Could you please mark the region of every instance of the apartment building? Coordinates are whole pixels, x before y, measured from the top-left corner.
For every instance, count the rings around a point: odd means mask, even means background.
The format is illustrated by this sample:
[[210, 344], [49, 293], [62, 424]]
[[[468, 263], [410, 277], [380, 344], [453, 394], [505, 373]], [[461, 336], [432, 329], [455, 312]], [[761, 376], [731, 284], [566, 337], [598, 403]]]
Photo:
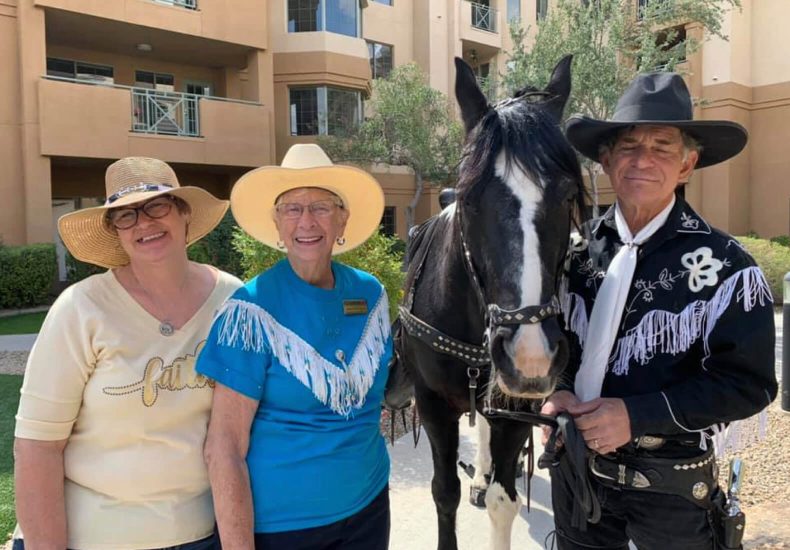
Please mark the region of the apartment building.
[[[184, 183], [202, 186], [225, 198], [239, 176], [253, 167], [279, 162], [291, 144], [310, 141], [360, 120], [371, 89], [371, 79], [386, 76], [392, 67], [415, 60], [424, 70], [434, 88], [452, 96], [455, 55], [467, 60], [486, 84], [504, 69], [510, 44], [507, 21], [517, 17], [525, 27], [538, 25], [555, 0], [190, 0], [0, 0], [0, 190], [4, 198], [0, 226], [2, 242], [16, 244], [55, 241], [54, 220], [63, 213], [102, 201], [104, 168], [113, 160], [128, 155], [155, 156], [172, 164]], [[724, 27], [731, 41], [711, 40], [685, 62], [692, 93], [707, 100], [698, 110], [698, 117], [734, 119], [750, 129], [751, 145], [737, 159], [695, 175], [686, 198], [715, 224], [736, 234], [752, 230], [764, 236], [790, 233], [790, 183], [781, 176], [789, 171], [790, 156], [784, 152], [790, 113], [790, 63], [784, 53], [787, 40], [778, 22], [789, 20], [790, 4], [784, 0], [743, 0], [743, 10], [728, 14]], [[385, 191], [387, 208], [382, 222], [389, 232], [406, 236], [405, 207], [413, 196], [414, 178], [402, 167], [372, 169]], [[417, 206], [418, 221], [437, 211], [437, 190], [429, 190]], [[702, 37], [698, 25], [681, 23], [687, 35]], [[601, 203], [614, 199], [604, 188]]]

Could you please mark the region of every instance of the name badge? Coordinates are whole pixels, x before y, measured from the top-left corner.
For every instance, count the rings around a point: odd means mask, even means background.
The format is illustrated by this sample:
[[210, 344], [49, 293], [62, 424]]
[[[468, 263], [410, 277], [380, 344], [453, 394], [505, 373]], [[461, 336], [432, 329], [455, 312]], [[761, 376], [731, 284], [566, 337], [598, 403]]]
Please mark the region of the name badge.
[[343, 309], [344, 315], [363, 315], [368, 313], [368, 308], [366, 299], [354, 299], [350, 300], [343, 300]]

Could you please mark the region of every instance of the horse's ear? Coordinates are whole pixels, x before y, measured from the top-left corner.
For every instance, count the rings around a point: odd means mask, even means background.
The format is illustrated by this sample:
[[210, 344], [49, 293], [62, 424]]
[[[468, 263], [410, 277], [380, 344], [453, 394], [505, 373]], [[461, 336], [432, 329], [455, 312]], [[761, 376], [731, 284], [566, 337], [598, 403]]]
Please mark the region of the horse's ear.
[[554, 117], [559, 122], [562, 118], [563, 112], [571, 92], [571, 64], [573, 57], [572, 55], [567, 55], [560, 60], [555, 67], [545, 91], [550, 93], [550, 98], [544, 103]]
[[487, 99], [482, 92], [479, 87], [474, 73], [470, 66], [460, 58], [455, 57], [456, 74], [455, 93], [460, 109], [465, 128], [467, 133], [472, 130], [487, 111], [489, 107]]

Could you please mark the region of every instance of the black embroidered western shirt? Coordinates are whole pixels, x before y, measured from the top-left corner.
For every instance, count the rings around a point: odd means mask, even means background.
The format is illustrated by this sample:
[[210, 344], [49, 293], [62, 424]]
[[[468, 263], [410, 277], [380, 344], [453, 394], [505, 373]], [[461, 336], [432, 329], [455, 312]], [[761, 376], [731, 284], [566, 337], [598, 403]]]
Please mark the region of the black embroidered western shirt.
[[[638, 251], [637, 264], [602, 386], [602, 397], [622, 397], [628, 410], [633, 438], [645, 435], [669, 435], [700, 430], [752, 416], [768, 405], [777, 395], [774, 357], [775, 333], [771, 294], [762, 272], [738, 241], [708, 224], [679, 196], [666, 222]], [[622, 244], [616, 231], [613, 206], [607, 213], [583, 226], [584, 237], [574, 234], [569, 247], [562, 298], [564, 326], [570, 343], [570, 361], [557, 389], [573, 390], [592, 308], [608, 266]]]

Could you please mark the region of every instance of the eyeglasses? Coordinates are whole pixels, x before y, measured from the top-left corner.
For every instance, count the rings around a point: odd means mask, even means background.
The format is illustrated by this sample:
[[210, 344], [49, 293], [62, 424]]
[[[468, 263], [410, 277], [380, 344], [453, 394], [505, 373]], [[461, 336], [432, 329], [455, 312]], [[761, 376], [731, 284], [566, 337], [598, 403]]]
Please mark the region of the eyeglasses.
[[296, 203], [282, 203], [275, 206], [275, 210], [279, 216], [285, 219], [292, 220], [300, 218], [303, 214], [305, 207], [310, 213], [317, 218], [326, 218], [332, 215], [336, 208], [343, 208], [342, 202], [331, 199], [326, 199], [313, 202], [307, 205]]
[[158, 197], [146, 202], [140, 206], [136, 207], [122, 207], [108, 211], [107, 221], [115, 228], [119, 230], [129, 229], [133, 227], [137, 224], [140, 211], [144, 212], [150, 219], [161, 219], [168, 215], [171, 211], [174, 204], [173, 198], [169, 196]]

